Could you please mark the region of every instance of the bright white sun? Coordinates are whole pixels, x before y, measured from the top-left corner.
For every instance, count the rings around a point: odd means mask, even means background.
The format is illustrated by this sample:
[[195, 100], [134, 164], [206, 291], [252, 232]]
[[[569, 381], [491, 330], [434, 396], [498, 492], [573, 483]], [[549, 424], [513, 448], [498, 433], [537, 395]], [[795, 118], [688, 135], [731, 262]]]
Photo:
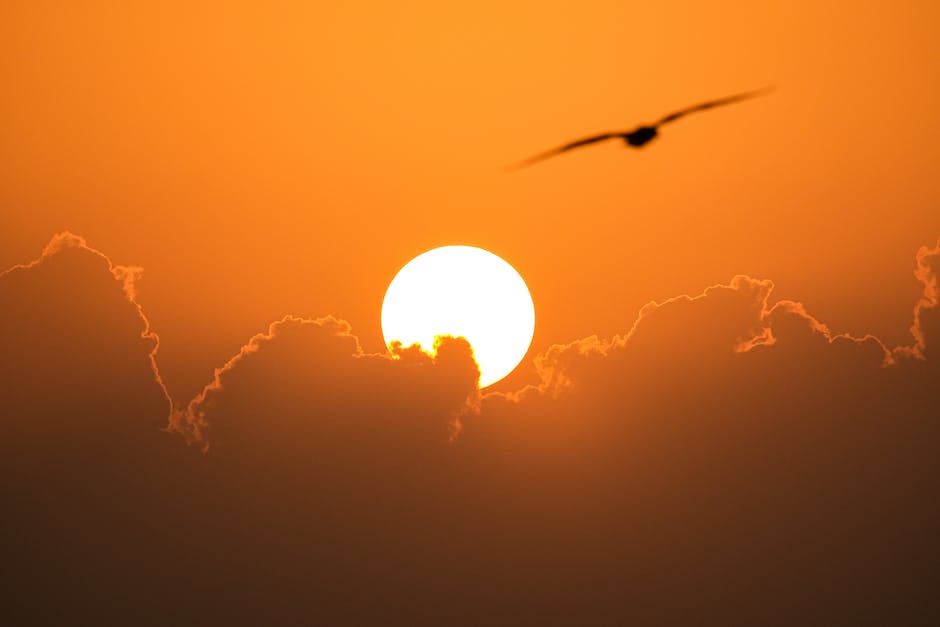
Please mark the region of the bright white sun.
[[436, 336], [447, 335], [466, 338], [471, 345], [481, 372], [480, 386], [485, 387], [498, 381], [510, 373], [525, 356], [533, 336], [535, 319], [533, 302], [525, 282], [514, 268], [501, 258], [483, 249], [466, 246], [445, 246], [423, 253], [404, 266], [389, 285], [382, 307], [381, 321], [384, 340], [389, 347], [393, 341], [400, 341], [405, 347], [418, 342], [425, 351], [431, 351]]

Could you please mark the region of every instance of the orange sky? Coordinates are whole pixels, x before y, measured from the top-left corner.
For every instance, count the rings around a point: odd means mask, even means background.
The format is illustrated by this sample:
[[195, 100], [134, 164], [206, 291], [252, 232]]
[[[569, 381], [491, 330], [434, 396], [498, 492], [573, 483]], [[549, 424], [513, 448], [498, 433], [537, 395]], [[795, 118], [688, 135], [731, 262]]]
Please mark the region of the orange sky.
[[[0, 550], [5, 570], [2, 624], [155, 624], [660, 625], [938, 624], [940, 493], [940, 239], [940, 5], [934, 2], [480, 2], [470, 3], [126, 3], [0, 2]], [[502, 256], [527, 280], [536, 308], [536, 332], [528, 357], [512, 376], [481, 394], [469, 344], [449, 337], [434, 356], [406, 348], [394, 358], [384, 351], [379, 316], [385, 288], [408, 259], [446, 243], [478, 246]], [[649, 122], [686, 104], [774, 85], [771, 95], [684, 118], [642, 152], [601, 144], [510, 174], [503, 167], [572, 138]]]
[[[350, 3], [302, 8], [288, 4], [154, 5], [145, 9], [116, 4], [5, 3], [0, 12], [0, 266], [31, 258], [53, 233], [70, 228], [118, 260], [146, 267], [140, 296], [163, 340], [163, 362], [182, 397], [190, 394], [250, 335], [283, 315], [339, 315], [351, 321], [368, 350], [380, 350], [379, 310], [384, 289], [402, 263], [433, 246], [456, 243], [477, 245], [503, 256], [521, 272], [532, 290], [538, 317], [533, 350], [593, 333], [609, 336], [629, 323], [643, 304], [726, 280], [738, 272], [774, 279], [780, 296], [799, 297], [837, 329], [903, 341], [916, 284], [910, 276], [912, 253], [940, 231], [936, 166], [940, 158], [939, 10], [934, 2], [623, 3], [479, 3], [458, 7], [436, 3]], [[508, 176], [501, 167], [542, 148], [594, 131], [631, 126], [686, 104], [769, 84], [778, 86], [772, 96], [680, 121], [643, 153], [605, 145]]]

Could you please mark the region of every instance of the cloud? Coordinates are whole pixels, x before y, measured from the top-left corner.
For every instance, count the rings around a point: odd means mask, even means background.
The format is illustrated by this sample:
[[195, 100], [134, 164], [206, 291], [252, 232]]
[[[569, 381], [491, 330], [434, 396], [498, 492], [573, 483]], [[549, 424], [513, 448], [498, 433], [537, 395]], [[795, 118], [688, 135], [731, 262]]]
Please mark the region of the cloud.
[[[249, 340], [193, 401], [174, 409], [156, 366], [157, 339], [135, 300], [134, 285], [140, 271], [116, 266], [75, 235], [58, 235], [38, 260], [0, 275], [3, 343], [8, 349], [0, 371], [4, 421], [2, 492], [14, 509], [3, 521], [4, 537], [14, 539], [7, 565], [19, 575], [12, 589], [11, 616], [42, 622], [63, 622], [75, 616], [92, 616], [103, 622], [122, 621], [139, 610], [157, 624], [177, 623], [191, 605], [238, 622], [242, 609], [225, 606], [233, 586], [267, 590], [270, 568], [290, 571], [289, 564], [272, 561], [281, 542], [297, 543], [301, 531], [311, 537], [334, 538], [354, 554], [371, 545], [367, 538], [349, 543], [357, 519], [374, 520], [383, 500], [396, 493], [408, 500], [436, 456], [447, 450], [459, 417], [475, 406], [479, 373], [466, 341], [442, 337], [433, 357], [413, 347], [398, 349], [396, 357], [364, 354], [346, 322], [330, 317], [310, 321], [288, 316]], [[345, 557], [330, 558], [320, 550], [319, 557], [296, 570], [333, 587], [325, 563], [342, 570]], [[278, 591], [269, 588], [270, 596], [247, 616], [266, 616]], [[394, 528], [397, 515], [381, 526]], [[374, 499], [379, 485], [387, 496]], [[176, 604], [158, 602], [172, 596]]]
[[927, 335], [934, 336], [938, 335], [936, 316], [930, 317], [931, 311], [937, 308], [940, 297], [937, 278], [940, 273], [940, 240], [932, 249], [925, 246], [920, 248], [916, 257], [916, 263], [915, 276], [924, 286], [923, 294], [914, 309], [913, 323], [910, 330], [914, 341], [913, 345], [906, 347], [899, 347], [895, 350], [898, 354], [907, 356], [924, 357], [928, 349]]
[[[922, 249], [916, 272], [925, 294], [915, 309], [914, 345], [889, 350], [878, 338], [835, 334], [796, 301], [771, 302], [772, 283], [741, 276], [694, 297], [685, 296], [646, 306], [628, 334], [604, 341], [595, 337], [551, 348], [536, 359], [540, 383], [512, 395], [487, 394], [478, 422], [466, 421], [465, 443], [503, 467], [524, 458], [530, 474], [553, 486], [549, 499], [568, 517], [566, 543], [553, 547], [551, 562], [566, 571], [570, 581], [590, 581], [591, 593], [555, 591], [554, 600], [569, 610], [572, 619], [593, 604], [629, 617], [671, 624], [777, 621], [790, 625], [809, 615], [824, 622], [849, 623], [873, 619], [907, 622], [937, 613], [929, 567], [939, 556], [931, 538], [938, 521], [934, 495], [940, 487], [935, 445], [940, 435], [940, 394], [937, 365], [929, 359], [931, 330], [937, 326], [936, 249]], [[504, 459], [493, 459], [492, 451], [504, 451]]]
[[478, 374], [467, 342], [444, 338], [433, 357], [410, 347], [393, 356], [364, 354], [348, 324], [331, 316], [309, 321], [288, 315], [248, 341], [189, 403], [170, 404], [157, 369], [157, 342], [133, 296], [138, 272], [118, 268], [74, 235], [58, 236], [39, 260], [0, 275], [3, 343], [9, 350], [0, 371], [5, 433], [2, 490], [13, 507], [4, 522], [14, 580], [11, 615], [53, 623], [87, 615], [101, 622], [254, 624], [266, 622], [457, 624], [506, 623], [573, 624], [914, 623], [940, 615], [936, 600], [937, 529], [939, 368], [931, 351], [938, 330], [937, 277], [940, 246], [919, 251], [915, 273], [925, 289], [913, 312], [911, 345], [888, 348], [879, 338], [836, 334], [796, 301], [773, 301], [773, 283], [742, 276], [694, 295], [646, 305], [623, 335], [552, 346], [534, 360], [540, 382], [515, 393], [477, 395]]
[[[258, 432], [287, 428], [286, 439], [295, 439], [301, 432], [342, 416], [343, 428], [364, 419], [371, 421], [366, 431], [375, 432], [391, 427], [403, 438], [419, 418], [437, 425], [420, 425], [428, 437], [446, 441], [461, 415], [473, 409], [478, 392], [479, 371], [469, 346], [464, 339], [440, 338], [432, 356], [414, 347], [396, 349], [395, 355], [364, 353], [347, 322], [330, 316], [313, 320], [288, 316], [270, 325], [267, 332], [255, 335], [223, 367], [216, 369], [214, 379], [181, 411], [170, 416], [170, 428], [208, 451], [213, 446], [233, 447], [235, 439], [249, 438], [237, 445], [247, 449], [257, 444]], [[232, 403], [240, 409], [258, 403], [253, 419], [241, 425], [226, 421]], [[400, 404], [407, 403], [412, 411], [410, 424], [390, 425], [384, 418], [398, 413]], [[297, 413], [296, 422], [286, 418]], [[305, 414], [312, 407], [318, 411]]]
[[[194, 482], [204, 488], [196, 519], [188, 525], [207, 564], [229, 564], [226, 587], [254, 590], [254, 597], [238, 610], [259, 619], [275, 611], [284, 588], [315, 589], [291, 600], [291, 612], [301, 611], [314, 622], [335, 622], [341, 611], [370, 623], [390, 608], [404, 611], [413, 596], [408, 584], [418, 573], [400, 569], [398, 564], [431, 560], [433, 546], [444, 556], [453, 526], [444, 514], [450, 489], [446, 477], [454, 420], [473, 408], [479, 374], [468, 345], [464, 340], [442, 339], [433, 357], [414, 348], [400, 350], [396, 356], [364, 354], [346, 322], [329, 317], [312, 321], [287, 316], [251, 340], [217, 372], [213, 381], [175, 419], [179, 429], [207, 450]], [[235, 519], [239, 524], [219, 526], [217, 521]], [[213, 567], [207, 577], [219, 576]]]
[[150, 578], [161, 572], [158, 556], [163, 547], [149, 529], [163, 523], [167, 493], [176, 485], [164, 468], [173, 468], [178, 454], [186, 452], [177, 438], [162, 432], [171, 404], [154, 360], [159, 342], [135, 299], [134, 286], [140, 269], [117, 266], [74, 234], [64, 233], [55, 236], [38, 259], [0, 274], [0, 424], [0, 491], [5, 505], [2, 526], [6, 580], [4, 603], [7, 621], [51, 624], [71, 622], [90, 613], [106, 617], [93, 600], [101, 601], [101, 585], [130, 605], [146, 597]]
[[[893, 353], [909, 355], [922, 351], [923, 335], [918, 322], [911, 328], [916, 340], [914, 346], [890, 349], [874, 335], [854, 337], [848, 334], [836, 334], [809, 313], [803, 304], [792, 300], [783, 300], [770, 304], [774, 282], [738, 275], [728, 284], [709, 287], [697, 296], [682, 295], [660, 303], [651, 302], [641, 309], [631, 329], [606, 341], [592, 336], [566, 344], [553, 345], [533, 360], [541, 382], [510, 394], [496, 392], [491, 395], [518, 399], [532, 393], [548, 394], [554, 397], [575, 386], [579, 380], [590, 378], [577, 372], [628, 349], [630, 353], [643, 352], [651, 363], [680, 360], [680, 354], [702, 351], [727, 356], [726, 352], [745, 353], [757, 348], [775, 345], [781, 333], [791, 333], [794, 327], [805, 327], [830, 344], [853, 343], [879, 355], [885, 365], [894, 361]], [[936, 288], [928, 268], [923, 266], [926, 248], [918, 255], [919, 269], [916, 274], [925, 285], [924, 297], [915, 309], [915, 320], [919, 320], [921, 312], [936, 306], [936, 296], [929, 296]], [[686, 312], [694, 308], [698, 310], [695, 316], [689, 317]]]
[[[54, 236], [39, 258], [27, 264], [16, 266], [0, 274], [0, 341], [5, 348], [0, 368], [0, 389], [3, 393], [4, 412], [21, 426], [36, 421], [57, 420], [56, 431], [60, 430], [65, 416], [71, 416], [75, 430], [116, 427], [108, 423], [110, 410], [120, 405], [120, 398], [148, 403], [146, 415], [166, 414], [172, 405], [155, 360], [160, 341], [136, 300], [135, 283], [141, 273], [141, 268], [114, 265], [104, 254], [90, 248], [83, 239], [68, 232]], [[119, 428], [130, 431], [146, 421], [149, 428], [160, 428], [161, 422], [150, 417], [145, 421], [129, 420]], [[104, 399], [97, 395], [96, 385], [107, 382], [110, 392]]]

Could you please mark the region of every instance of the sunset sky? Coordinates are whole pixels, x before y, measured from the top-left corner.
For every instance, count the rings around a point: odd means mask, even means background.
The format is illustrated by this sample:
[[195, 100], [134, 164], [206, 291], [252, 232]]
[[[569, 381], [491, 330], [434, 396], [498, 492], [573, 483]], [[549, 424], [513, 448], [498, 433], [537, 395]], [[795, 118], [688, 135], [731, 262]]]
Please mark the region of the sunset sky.
[[[16, 613], [61, 624], [132, 615], [136, 624], [177, 624], [212, 615], [224, 623], [487, 624], [650, 624], [819, 623], [867, 614], [898, 625], [940, 615], [935, 592], [940, 382], [937, 274], [940, 269], [940, 4], [925, 1], [479, 2], [203, 3], [0, 3], [0, 400], [7, 436], [2, 454]], [[470, 346], [452, 339], [435, 355], [386, 356], [379, 317], [386, 288], [403, 264], [431, 248], [457, 244], [481, 247], [507, 260], [526, 281], [536, 310], [535, 334], [528, 355], [511, 376], [479, 393]], [[579, 136], [647, 123], [685, 105], [767, 86], [771, 94], [681, 119], [642, 151], [603, 143], [510, 174], [505, 166]]]

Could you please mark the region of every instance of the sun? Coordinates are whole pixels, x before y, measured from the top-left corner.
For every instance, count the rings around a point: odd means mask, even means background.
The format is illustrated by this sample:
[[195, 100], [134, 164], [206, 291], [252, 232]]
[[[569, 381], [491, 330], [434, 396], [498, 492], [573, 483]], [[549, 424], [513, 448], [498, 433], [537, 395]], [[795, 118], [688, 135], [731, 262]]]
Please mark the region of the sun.
[[436, 336], [447, 335], [466, 338], [471, 345], [481, 372], [480, 387], [486, 387], [502, 379], [515, 369], [527, 352], [534, 333], [535, 317], [533, 301], [524, 280], [511, 265], [496, 255], [480, 248], [468, 246], [445, 246], [430, 250], [414, 258], [399, 271], [387, 289], [382, 308], [381, 322], [384, 339], [388, 347], [397, 340], [406, 346], [417, 343], [425, 350], [431, 351]]

